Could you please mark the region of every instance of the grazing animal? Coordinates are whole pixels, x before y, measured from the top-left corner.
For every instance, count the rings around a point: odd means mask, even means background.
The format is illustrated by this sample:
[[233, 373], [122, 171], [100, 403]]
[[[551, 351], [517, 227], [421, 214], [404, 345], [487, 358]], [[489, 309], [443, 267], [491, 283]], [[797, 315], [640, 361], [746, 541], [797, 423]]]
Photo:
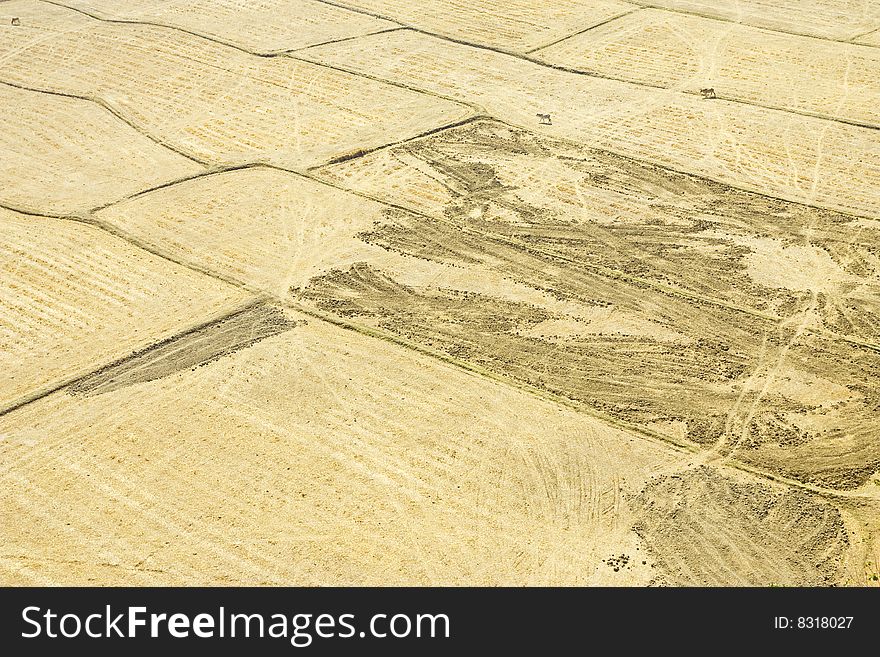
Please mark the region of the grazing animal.
[[712, 99], [716, 98], [716, 94], [714, 88], [704, 88], [700, 89], [700, 93], [704, 99]]
[[552, 125], [551, 121], [550, 114], [545, 114], [539, 113], [535, 115], [540, 119], [539, 124]]
[[20, 24], [20, 19], [17, 17], [13, 17], [11, 20], [11, 25], [15, 26], [19, 26], [21, 23]]

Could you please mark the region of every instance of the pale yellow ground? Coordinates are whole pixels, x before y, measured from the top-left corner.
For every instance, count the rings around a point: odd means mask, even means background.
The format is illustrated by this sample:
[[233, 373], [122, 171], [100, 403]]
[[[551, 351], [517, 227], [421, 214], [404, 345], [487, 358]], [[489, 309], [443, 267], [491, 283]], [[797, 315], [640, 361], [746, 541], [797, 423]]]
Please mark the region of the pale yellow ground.
[[616, 574], [601, 561], [615, 553], [637, 551], [624, 494], [637, 492], [650, 476], [683, 461], [674, 452], [571, 411], [414, 353], [314, 320], [200, 369], [82, 399], [62, 391], [0, 419], [3, 547], [0, 556], [0, 578], [6, 582], [33, 583], [236, 584], [532, 584], [647, 583], [653, 572], [647, 565]]
[[349, 11], [313, 0], [127, 0], [65, 0], [61, 4], [104, 18], [119, 20], [154, 23], [179, 28], [251, 51], [263, 54], [287, 51], [325, 42], [398, 27], [396, 23]]
[[776, 0], [652, 0], [648, 2], [633, 0], [634, 4], [664, 8], [777, 30], [841, 40], [849, 40], [869, 30], [880, 28], [880, 6], [873, 2], [858, 0], [787, 0], [783, 2]]
[[0, 134], [0, 203], [29, 212], [65, 214], [81, 212], [143, 189], [199, 172], [203, 169], [195, 163], [164, 148], [142, 135], [101, 107], [85, 100], [38, 93], [0, 84], [0, 104], [3, 108], [3, 127]]
[[383, 205], [295, 174], [268, 168], [259, 167], [198, 178], [133, 198], [96, 213], [97, 218], [178, 259], [209, 268], [215, 272], [279, 296], [286, 295], [290, 287], [306, 284], [310, 278], [331, 268], [355, 262], [367, 248], [356, 236], [382, 217]]
[[[849, 0], [608, 0], [533, 2], [366, 0], [13, 0], [0, 3], [0, 526], [0, 584], [205, 585], [481, 585], [823, 585], [874, 583], [880, 560], [876, 395], [880, 193], [878, 106], [880, 3]], [[483, 121], [503, 140], [557, 138], [550, 147], [509, 151], [466, 140], [432, 152], [422, 135]], [[694, 440], [702, 416], [680, 407], [684, 397], [732, 399], [720, 412], [721, 434]], [[592, 381], [625, 389], [614, 398], [566, 396]], [[558, 364], [569, 366], [567, 387], [547, 388]], [[750, 206], [728, 185], [773, 197]], [[711, 369], [750, 365], [717, 382]], [[584, 146], [608, 149], [603, 160], [585, 156]], [[498, 356], [492, 341], [523, 348]], [[646, 361], [663, 365], [648, 375], [636, 370]], [[717, 100], [699, 98], [703, 86], [715, 87]], [[629, 352], [626, 368], [606, 369]]]
[[659, 10], [645, 10], [634, 13], [535, 53], [543, 61], [601, 75], [695, 93], [704, 88], [713, 88], [718, 97], [879, 126], [880, 122], [880, 50], [821, 39], [811, 39], [738, 24]]
[[[263, 161], [290, 168], [308, 167], [362, 149], [386, 144], [390, 137], [404, 139], [461, 119], [472, 113], [467, 106], [285, 57], [259, 57], [177, 30], [149, 25], [106, 22], [35, 0], [20, 3], [21, 26], [3, 25], [0, 31], [0, 80], [45, 91], [89, 97], [111, 108], [134, 128], [202, 162], [221, 166]], [[65, 20], [50, 15], [59, 12], [68, 14]]]
[[[708, 102], [694, 95], [551, 69], [508, 55], [475, 48], [410, 31], [400, 31], [304, 50], [300, 56], [459, 99], [510, 123], [655, 162], [770, 195], [867, 214], [880, 213], [880, 134], [875, 130], [766, 108], [719, 100]], [[553, 125], [538, 126], [537, 113], [550, 113]]]
[[248, 293], [155, 256], [93, 226], [67, 220], [25, 216], [0, 208], [0, 274], [4, 283], [0, 290], [0, 411], [70, 379], [90, 372], [115, 360], [214, 317], [225, 315], [252, 298]]
[[635, 9], [633, 4], [620, 0], [555, 0], [551, 2], [534, 2], [530, 0], [509, 0], [500, 3], [493, 0], [436, 0], [432, 2], [418, 3], [407, 0], [341, 0], [335, 4], [357, 9], [413, 27], [467, 41], [518, 52], [526, 52]]

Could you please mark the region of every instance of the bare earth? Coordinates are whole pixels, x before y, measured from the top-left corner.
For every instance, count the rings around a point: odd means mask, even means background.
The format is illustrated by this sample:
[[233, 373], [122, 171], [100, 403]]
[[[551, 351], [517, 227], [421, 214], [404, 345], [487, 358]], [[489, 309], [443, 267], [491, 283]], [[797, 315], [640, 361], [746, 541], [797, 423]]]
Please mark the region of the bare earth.
[[0, 0], [0, 333], [0, 584], [201, 585], [876, 585], [880, 568], [880, 12], [876, 3], [823, 0], [513, 2], [378, 0]]

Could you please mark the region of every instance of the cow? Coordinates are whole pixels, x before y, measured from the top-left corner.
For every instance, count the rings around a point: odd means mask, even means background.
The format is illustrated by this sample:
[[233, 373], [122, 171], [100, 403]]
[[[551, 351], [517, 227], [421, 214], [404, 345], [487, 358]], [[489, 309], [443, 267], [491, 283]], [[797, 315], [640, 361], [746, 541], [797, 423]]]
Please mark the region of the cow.
[[716, 99], [716, 94], [714, 88], [704, 88], [700, 89], [700, 93], [704, 99]]
[[551, 114], [546, 114], [539, 113], [535, 115], [539, 118], [539, 123], [545, 125], [552, 125], [551, 120]]

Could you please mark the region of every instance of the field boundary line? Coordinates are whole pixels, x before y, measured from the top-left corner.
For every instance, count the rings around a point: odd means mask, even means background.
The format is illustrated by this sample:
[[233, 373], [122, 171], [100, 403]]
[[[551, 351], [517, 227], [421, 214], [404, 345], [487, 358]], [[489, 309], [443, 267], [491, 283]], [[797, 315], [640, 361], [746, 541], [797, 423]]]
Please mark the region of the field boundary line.
[[[535, 52], [582, 33], [644, 9], [669, 10], [649, 5], [642, 5], [554, 42], [522, 53], [456, 38], [415, 27], [385, 16], [324, 0], [315, 0], [321, 3], [362, 14], [397, 24], [399, 27], [391, 28], [298, 48], [263, 53], [176, 26], [144, 20], [105, 18], [55, 0], [40, 0], [40, 1], [77, 12], [95, 20], [116, 24], [153, 26], [158, 28], [175, 30], [258, 57], [267, 58], [286, 56], [296, 60], [362, 77], [368, 79], [469, 106], [479, 112], [488, 113], [484, 108], [479, 108], [476, 104], [376, 76], [371, 76], [345, 68], [316, 61], [296, 54], [323, 45], [358, 39], [390, 32], [408, 30], [447, 41], [514, 57], [544, 67], [572, 74], [627, 83], [650, 89], [664, 90], [694, 96], [701, 95], [696, 91], [675, 90], [669, 87], [642, 82], [622, 77], [610, 76], [567, 66], [552, 64], [530, 55]], [[744, 100], [731, 97], [719, 96], [719, 100], [839, 123], [872, 130], [880, 130], [880, 125], [849, 119]], [[831, 40], [836, 42], [856, 46], [877, 47], [843, 40]], [[198, 159], [172, 148], [176, 152], [200, 163]], [[794, 34], [801, 37], [830, 40], [808, 35]], [[713, 17], [693, 14], [705, 18], [721, 20]], [[756, 29], [769, 29], [745, 24]], [[108, 110], [113, 111], [109, 106], [104, 105]], [[672, 12], [688, 14], [692, 12]]]
[[[209, 320], [183, 330], [182, 334], [197, 330], [261, 303], [272, 303], [336, 326], [403, 347], [541, 399], [566, 407], [600, 421], [681, 453], [689, 453], [695, 456], [706, 456], [705, 450], [690, 441], [677, 441], [672, 437], [653, 432], [646, 428], [608, 417], [587, 405], [557, 394], [459, 360], [375, 328], [350, 322], [270, 292], [191, 261], [171, 255], [164, 250], [94, 218], [82, 218], [77, 220], [93, 225], [155, 256], [237, 287], [253, 295], [232, 309], [228, 309]], [[737, 469], [772, 481], [827, 497], [862, 503], [876, 502], [878, 498], [858, 493], [828, 489], [799, 481], [737, 461], [717, 463], [716, 467]], [[61, 390], [107, 367], [105, 363], [83, 374], [78, 374], [53, 384], [51, 389], [42, 389], [8, 407], [0, 410], [0, 417]], [[281, 169], [270, 165], [257, 164], [247, 168], [261, 167], [276, 169], [326, 184], [303, 173]], [[140, 348], [113, 362], [122, 362], [145, 350]], [[175, 338], [176, 334], [154, 341], [153, 345]]]
[[[523, 54], [528, 55], [532, 53], [558, 44], [562, 42], [608, 24], [622, 18], [644, 10], [643, 7], [638, 6], [595, 24], [542, 45], [523, 51]], [[630, 2], [630, 0], [625, 1]]]
[[244, 164], [242, 165], [237, 165], [210, 167], [203, 171], [187, 175], [146, 188], [137, 191], [101, 205], [92, 208], [88, 210], [82, 215], [76, 216], [77, 220], [84, 216], [151, 193], [166, 188], [171, 187], [191, 181], [233, 171], [250, 169], [257, 165], [251, 164]]
[[430, 129], [411, 137], [369, 148], [361, 149], [335, 157], [323, 163], [305, 168], [305, 172], [317, 168], [339, 164], [365, 156], [372, 154], [372, 153], [402, 145], [418, 139], [426, 138], [444, 131], [460, 127], [479, 120], [491, 119], [490, 115], [480, 114], [471, 114], [466, 117], [449, 124]]
[[209, 166], [208, 162], [200, 159], [179, 149], [167, 143], [162, 139], [148, 132], [141, 127], [135, 124], [122, 113], [111, 106], [101, 98], [56, 91], [29, 86], [0, 79], [0, 84], [26, 91], [81, 101], [95, 104], [143, 136], [160, 146], [201, 166]]
[[[130, 19], [108, 18], [79, 7], [71, 6], [57, 0], [39, 0], [39, 1], [72, 11], [83, 15], [95, 20], [115, 24], [142, 25], [175, 30], [227, 47], [255, 56], [265, 58], [274, 58], [301, 48], [275, 50], [262, 52], [252, 50], [248, 48], [225, 40], [221, 38], [199, 33], [186, 28], [161, 22], [139, 19]], [[335, 40], [331, 40], [324, 43], [332, 43], [362, 36], [369, 36], [399, 29], [403, 29], [403, 25], [396, 21], [389, 19], [383, 19], [387, 22], [393, 23], [398, 26]]]
[[401, 25], [372, 32], [333, 39], [326, 41], [299, 47], [277, 51], [274, 55], [286, 55], [310, 48], [318, 47], [340, 43], [368, 36], [374, 36], [386, 33], [408, 29], [402, 25]]
[[[92, 363], [87, 368], [82, 368], [77, 372], [39, 387], [0, 408], [0, 418], [32, 403], [38, 401], [74, 384], [108, 367], [122, 363], [137, 354], [171, 340], [209, 326], [222, 320], [240, 313], [250, 308], [266, 301], [266, 299], [258, 296], [254, 296], [244, 301], [215, 313], [195, 325], [190, 326], [154, 341], [143, 347], [138, 348], [121, 357], [115, 358], [109, 362], [96, 366]], [[193, 271], [197, 271], [192, 267], [186, 267]]]
[[[435, 97], [467, 107], [480, 115], [491, 116], [487, 110], [475, 102], [454, 98], [434, 91], [420, 88], [398, 81], [391, 80], [346, 68], [342, 66], [320, 62], [297, 55], [297, 51], [285, 52], [282, 56], [288, 57], [297, 61], [313, 64], [317, 66], [330, 69], [376, 82], [393, 86], [423, 95]], [[405, 31], [411, 28], [402, 28], [396, 31]]]
[[0, 202], [0, 208], [12, 212], [23, 215], [39, 218], [46, 218], [68, 220], [78, 220], [79, 216], [72, 214], [67, 214], [55, 213], [26, 209]]
[[875, 28], [863, 33], [857, 35], [853, 37], [848, 43], [852, 43], [854, 45], [864, 45], [872, 47], [879, 47], [873, 44], [868, 44], [862, 43], [857, 41], [857, 39], [861, 39], [867, 36], [880, 32], [880, 28]]
[[[722, 22], [748, 26], [788, 35], [818, 39], [825, 41], [876, 48], [877, 46], [870, 44], [866, 44], [854, 43], [846, 39], [823, 36], [790, 30], [771, 28], [717, 16], [706, 13], [685, 10], [661, 6], [640, 0], [624, 0], [645, 9], [652, 9], [671, 13], [687, 15], [721, 21]], [[877, 31], [878, 27], [866, 33]], [[857, 38], [863, 34], [852, 38]]]

